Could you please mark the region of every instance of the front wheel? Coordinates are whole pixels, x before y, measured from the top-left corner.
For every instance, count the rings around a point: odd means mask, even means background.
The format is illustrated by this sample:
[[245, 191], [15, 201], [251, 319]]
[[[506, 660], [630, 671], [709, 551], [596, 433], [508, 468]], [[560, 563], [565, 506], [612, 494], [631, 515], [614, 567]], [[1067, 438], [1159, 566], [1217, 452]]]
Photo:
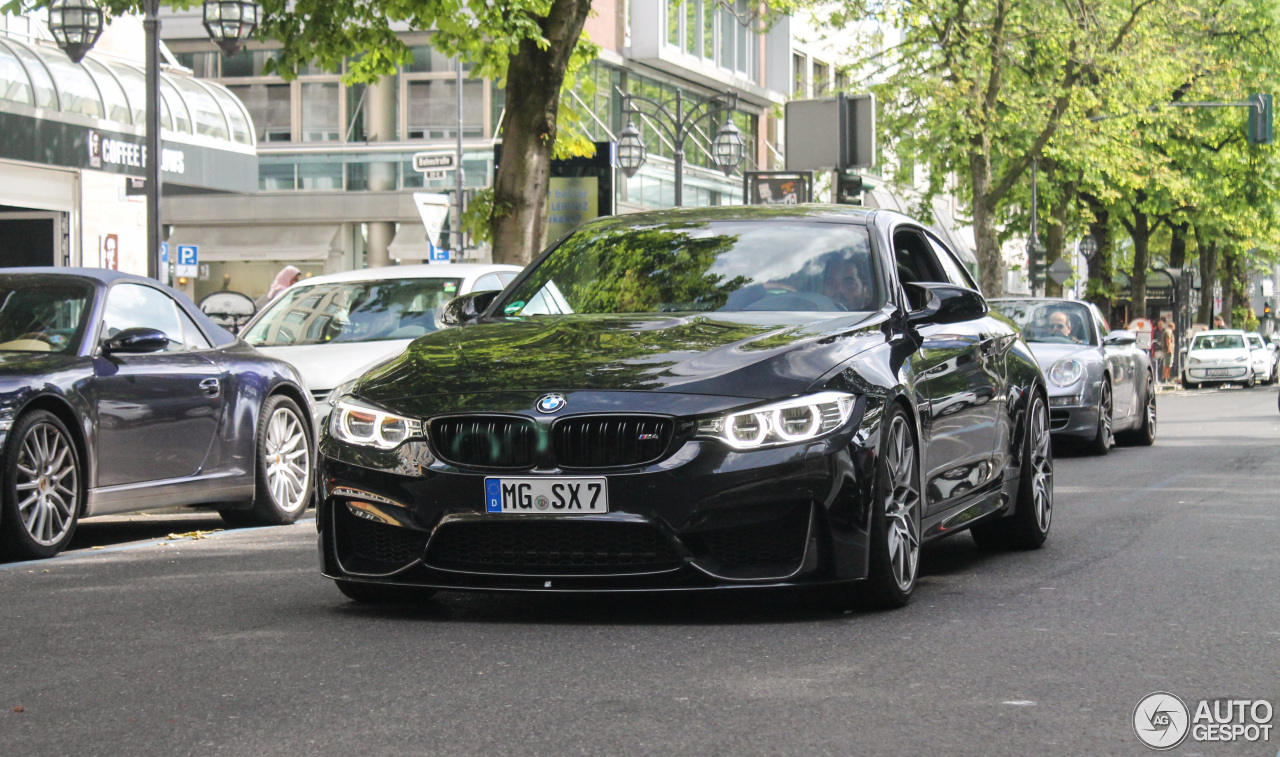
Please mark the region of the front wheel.
[[900, 406], [895, 404], [888, 415], [878, 458], [870, 534], [868, 578], [852, 587], [854, 603], [870, 607], [888, 609], [902, 607], [909, 603], [918, 579], [920, 548], [921, 492], [918, 446], [908, 415]]
[[229, 525], [281, 525], [295, 522], [305, 510], [312, 495], [313, 444], [311, 433], [297, 404], [285, 395], [271, 395], [263, 405], [259, 422], [256, 462], [256, 494], [251, 508], [247, 510], [224, 510], [219, 513]]
[[1243, 383], [1243, 387], [1247, 389], [1255, 387], [1256, 381], [1256, 375], [1251, 372], [1247, 380]]
[[976, 525], [970, 530], [975, 543], [982, 549], [1037, 549], [1045, 543], [1050, 528], [1053, 511], [1053, 464], [1048, 415], [1043, 398], [1034, 394], [1028, 416], [1015, 510], [1011, 516]]
[[41, 559], [51, 557], [64, 550], [71, 540], [81, 511], [81, 465], [69, 431], [58, 417], [46, 411], [36, 410], [22, 415], [11, 429], [3, 466], [3, 516], [0, 520], [0, 550], [6, 556], [24, 559]]

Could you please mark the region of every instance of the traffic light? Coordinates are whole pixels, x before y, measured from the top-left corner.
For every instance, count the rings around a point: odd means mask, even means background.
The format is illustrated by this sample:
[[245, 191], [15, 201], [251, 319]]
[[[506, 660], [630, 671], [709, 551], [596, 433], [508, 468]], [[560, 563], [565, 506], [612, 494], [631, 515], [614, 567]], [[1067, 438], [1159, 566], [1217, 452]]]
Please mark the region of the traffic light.
[[836, 200], [837, 204], [863, 205], [863, 193], [875, 187], [861, 175], [855, 172], [841, 171], [837, 175], [837, 187]]
[[1029, 247], [1029, 276], [1031, 283], [1035, 286], [1044, 286], [1046, 279], [1047, 268], [1046, 261], [1046, 249], [1038, 240], [1033, 239]]
[[1250, 106], [1248, 113], [1247, 137], [1250, 144], [1270, 144], [1274, 141], [1272, 98], [1271, 94], [1252, 94], [1249, 99]]

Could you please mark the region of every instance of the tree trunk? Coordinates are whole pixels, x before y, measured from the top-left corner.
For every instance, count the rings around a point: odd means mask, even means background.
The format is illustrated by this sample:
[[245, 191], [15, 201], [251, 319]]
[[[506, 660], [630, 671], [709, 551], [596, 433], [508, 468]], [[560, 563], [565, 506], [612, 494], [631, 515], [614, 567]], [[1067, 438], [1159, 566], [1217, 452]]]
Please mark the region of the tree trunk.
[[549, 189], [550, 163], [557, 132], [557, 116], [561, 89], [570, 57], [581, 35], [584, 23], [591, 9], [591, 0], [554, 0], [546, 17], [536, 19], [548, 43], [545, 50], [526, 38], [510, 55], [506, 90], [507, 105], [503, 128], [501, 161], [494, 183], [493, 213], [490, 222], [494, 262], [526, 265], [540, 252], [545, 242], [546, 226], [546, 201]]
[[[1064, 258], [1066, 243], [1067, 222], [1071, 205], [1075, 194], [1075, 182], [1066, 182], [1063, 186], [1055, 188], [1059, 191], [1050, 207], [1050, 222], [1047, 234], [1046, 253], [1046, 266], [1051, 266], [1056, 262]], [[1062, 285], [1046, 275], [1046, 296], [1059, 297], [1063, 294]], [[1052, 161], [1045, 161], [1047, 178], [1052, 179], [1056, 167]], [[1050, 180], [1047, 184], [1053, 186]]]
[[1219, 274], [1222, 293], [1221, 300], [1221, 313], [1226, 328], [1233, 328], [1232, 312], [1234, 308], [1234, 303], [1237, 256], [1234, 248], [1226, 247], [1221, 252], [1222, 259]]
[[1195, 322], [1206, 325], [1211, 325], [1212, 321], [1214, 299], [1213, 292], [1216, 279], [1219, 260], [1219, 244], [1216, 240], [1207, 245], [1197, 232], [1197, 244], [1199, 251], [1199, 261], [1201, 288], [1199, 308]]
[[988, 297], [999, 297], [1005, 293], [1005, 265], [995, 226], [993, 210], [989, 207], [991, 184], [990, 138], [984, 133], [972, 138], [969, 152], [970, 172], [974, 220], [975, 250], [981, 278], [980, 283], [984, 294]]
[[1134, 245], [1134, 258], [1131, 276], [1130, 297], [1132, 305], [1131, 318], [1147, 318], [1146, 297], [1146, 279], [1149, 267], [1149, 248], [1150, 238], [1153, 232], [1149, 216], [1135, 209], [1133, 225], [1125, 224]]
[[[1094, 196], [1082, 193], [1078, 196], [1088, 207], [1094, 218], [1089, 224], [1088, 231], [1094, 242], [1094, 253], [1087, 258], [1089, 277], [1084, 298], [1099, 308], [1109, 322], [1112, 318], [1112, 292], [1114, 272], [1112, 260], [1112, 243], [1109, 210]], [[1123, 327], [1123, 324], [1113, 324], [1113, 327]]]
[[1181, 270], [1185, 264], [1186, 259], [1187, 237], [1189, 229], [1189, 222], [1184, 222], [1177, 224], [1169, 224], [1172, 233], [1169, 251], [1169, 267]]

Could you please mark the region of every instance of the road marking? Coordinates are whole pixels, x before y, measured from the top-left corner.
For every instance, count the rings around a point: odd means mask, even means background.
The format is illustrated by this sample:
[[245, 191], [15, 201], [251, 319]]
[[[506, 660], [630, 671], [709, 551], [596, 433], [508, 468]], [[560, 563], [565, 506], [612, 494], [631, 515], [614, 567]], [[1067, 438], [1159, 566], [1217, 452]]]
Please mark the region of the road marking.
[[[10, 563], [0, 564], [0, 571], [31, 566], [48, 566], [58, 562], [95, 557], [102, 554], [134, 550], [163, 545], [171, 545], [176, 543], [198, 541], [190, 538], [174, 539], [165, 538], [158, 540], [151, 540], [101, 548], [93, 548], [60, 554], [50, 558]], [[205, 536], [201, 541], [216, 539], [226, 536], [281, 528], [281, 526], [264, 526], [260, 527], [240, 528], [228, 531], [223, 531]], [[314, 517], [297, 520], [295, 524], [314, 522]]]

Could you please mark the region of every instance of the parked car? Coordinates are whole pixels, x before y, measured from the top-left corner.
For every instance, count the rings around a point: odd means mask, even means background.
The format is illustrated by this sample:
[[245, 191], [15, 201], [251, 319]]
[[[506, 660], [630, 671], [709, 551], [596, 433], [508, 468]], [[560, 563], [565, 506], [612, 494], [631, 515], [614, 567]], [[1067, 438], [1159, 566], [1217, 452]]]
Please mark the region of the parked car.
[[1196, 333], [1189, 348], [1183, 374], [1184, 388], [1195, 389], [1206, 385], [1235, 383], [1252, 388], [1256, 379], [1253, 369], [1253, 357], [1245, 334], [1242, 330], [1220, 329], [1203, 331]]
[[1054, 437], [1082, 441], [1093, 454], [1106, 455], [1114, 441], [1146, 446], [1155, 443], [1157, 414], [1154, 368], [1148, 353], [1137, 346], [1134, 331], [1110, 330], [1100, 312], [1090, 302], [1053, 298], [1002, 298], [989, 301], [993, 310], [1008, 318], [1021, 332], [1048, 379], [1051, 430]]
[[518, 266], [497, 264], [434, 264], [366, 269], [313, 277], [292, 285], [266, 306], [241, 330], [245, 340], [265, 354], [289, 362], [298, 370], [316, 404], [316, 422], [321, 424], [328, 411], [327, 397], [333, 389], [402, 352], [413, 339], [438, 329], [437, 311], [451, 299], [467, 293], [500, 290], [522, 270]]
[[907, 216], [884, 210], [805, 206], [684, 209], [611, 217], [588, 223], [542, 255], [504, 290], [463, 296], [445, 305], [444, 320], [459, 327], [430, 333], [338, 395], [321, 445], [323, 498], [318, 514], [324, 573], [355, 601], [382, 601], [415, 589], [580, 591], [831, 584], [846, 598], [891, 607], [908, 603], [916, 587], [921, 543], [966, 530], [985, 548], [1035, 548], [1046, 540], [1052, 516], [1053, 472], [1045, 378], [1026, 344], [1006, 320], [990, 316], [973, 279], [943, 242]]
[[231, 524], [281, 524], [295, 521], [312, 500], [314, 451], [309, 400], [295, 371], [287, 364], [262, 355], [209, 320], [186, 297], [150, 279], [99, 269], [28, 268], [0, 271], [0, 554], [8, 558], [44, 558], [65, 549], [81, 517], [181, 505], [210, 504]]
[[1257, 381], [1266, 384], [1275, 384], [1277, 379], [1276, 368], [1276, 350], [1256, 332], [1250, 332], [1245, 335], [1250, 349], [1252, 369]]

